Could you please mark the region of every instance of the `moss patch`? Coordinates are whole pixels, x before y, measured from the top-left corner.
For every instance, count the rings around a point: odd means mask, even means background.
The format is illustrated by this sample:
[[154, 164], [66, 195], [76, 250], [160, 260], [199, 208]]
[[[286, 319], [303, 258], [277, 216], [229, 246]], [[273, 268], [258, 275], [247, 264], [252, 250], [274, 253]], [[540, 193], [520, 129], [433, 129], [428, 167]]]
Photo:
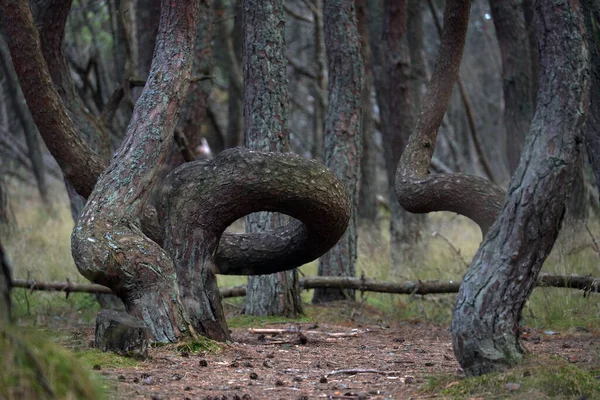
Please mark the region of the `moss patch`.
[[505, 372], [488, 374], [481, 376], [458, 380], [454, 377], [443, 376], [430, 378], [426, 386], [426, 391], [435, 393], [455, 399], [481, 398], [492, 399], [522, 399], [526, 398], [545, 399], [600, 398], [600, 371], [585, 371], [559, 358], [546, 356], [544, 357], [528, 357], [524, 363]]
[[105, 397], [100, 378], [81, 366], [79, 361], [65, 350], [53, 343], [30, 333], [26, 333], [14, 328], [5, 328], [0, 328], [0, 373], [0, 398], [9, 400], [16, 399], [44, 399], [48, 398], [87, 399], [101, 399]]
[[111, 352], [104, 352], [97, 350], [85, 350], [87, 351], [76, 352], [76, 356], [82, 363], [91, 368], [95, 366], [99, 366], [102, 368], [135, 368], [140, 366], [139, 362], [132, 358], [121, 356]]
[[305, 322], [309, 322], [312, 320], [306, 316], [302, 316], [298, 318], [289, 318], [278, 316], [262, 316], [260, 317], [244, 315], [240, 315], [228, 319], [227, 323], [230, 328], [258, 327], [270, 324], [297, 323]]
[[221, 351], [221, 345], [217, 342], [208, 338], [200, 336], [198, 339], [185, 342], [177, 345], [176, 350], [181, 353], [198, 353], [202, 352], [217, 353]]

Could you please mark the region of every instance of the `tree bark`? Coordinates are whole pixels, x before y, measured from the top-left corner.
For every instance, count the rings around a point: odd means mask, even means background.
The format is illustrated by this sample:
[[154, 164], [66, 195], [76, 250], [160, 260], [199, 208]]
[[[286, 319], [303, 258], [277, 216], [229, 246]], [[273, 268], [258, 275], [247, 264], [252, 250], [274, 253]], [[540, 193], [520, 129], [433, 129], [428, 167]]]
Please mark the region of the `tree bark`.
[[[165, 249], [172, 255], [177, 271], [183, 302], [197, 331], [214, 339], [230, 340], [221, 305], [214, 273], [231, 274], [270, 274], [298, 267], [317, 258], [335, 244], [347, 226], [350, 210], [347, 194], [338, 179], [328, 170], [314, 161], [290, 154], [262, 153], [241, 148], [222, 151], [215, 159], [207, 162], [199, 161], [185, 164], [168, 175], [160, 197], [161, 220], [165, 230]], [[275, 211], [292, 216], [297, 219], [273, 231], [223, 235], [224, 230], [237, 219], [257, 211]]]
[[65, 110], [62, 100], [54, 86], [47, 65], [41, 52], [39, 34], [32, 17], [27, 1], [21, 0], [2, 0], [4, 8], [2, 15], [7, 41], [24, 96], [32, 113], [33, 118], [47, 146], [57, 161], [66, 177], [74, 186], [79, 194], [86, 197], [91, 193], [97, 178], [102, 173], [104, 166], [102, 161], [78, 134], [69, 116]]
[[378, 231], [380, 226], [376, 225], [378, 215], [377, 188], [377, 151], [375, 139], [375, 126], [373, 116], [373, 106], [371, 98], [373, 87], [373, 78], [371, 66], [371, 56], [368, 27], [367, 5], [365, 0], [356, 0], [356, 6], [357, 26], [360, 37], [361, 45], [361, 54], [364, 65], [364, 82], [362, 94], [362, 116], [361, 120], [362, 134], [362, 153], [360, 169], [361, 171], [358, 210], [358, 217], [369, 225]]
[[477, 375], [501, 369], [520, 361], [524, 355], [519, 340], [519, 325], [522, 309], [534, 286], [540, 270], [557, 237], [565, 211], [565, 202], [575, 175], [582, 140], [580, 136], [588, 106], [589, 86], [589, 62], [579, 1], [553, 3], [538, 1], [535, 6], [536, 22], [540, 52], [540, 85], [537, 110], [519, 167], [514, 175], [501, 213], [473, 259], [461, 286], [453, 316], [452, 329], [454, 350], [459, 362], [467, 375]]
[[66, 22], [71, 6], [72, 0], [35, 0], [32, 11], [34, 12], [36, 25], [39, 31], [41, 49], [55, 87], [67, 109], [69, 115], [79, 132], [94, 151], [98, 153], [106, 163], [111, 155], [109, 130], [100, 119], [93, 115], [91, 111], [86, 107], [76, 91], [66, 59], [63, 52], [63, 41]]
[[415, 255], [411, 252], [420, 238], [420, 228], [424, 217], [409, 214], [398, 202], [394, 191], [396, 167], [405, 148], [414, 123], [413, 106], [413, 95], [411, 91], [411, 64], [407, 33], [408, 1], [375, 0], [369, 2], [370, 36], [372, 53], [374, 82], [381, 118], [381, 129], [383, 142], [385, 163], [387, 172], [391, 214], [390, 231], [391, 269], [396, 271]]
[[420, 113], [406, 149], [402, 156], [396, 172], [396, 192], [399, 202], [406, 210], [416, 213], [426, 213], [434, 211], [452, 211], [468, 217], [479, 225], [484, 235], [492, 224], [500, 208], [505, 193], [485, 179], [461, 173], [449, 174], [429, 174], [429, 166], [435, 147], [438, 131], [443, 119], [451, 94], [453, 85], [457, 81], [459, 68], [465, 41], [471, 1], [463, 0], [448, 2], [444, 12], [444, 27], [435, 67], [428, 89], [423, 99]]
[[536, 84], [532, 75], [533, 70], [530, 49], [529, 37], [525, 23], [523, 0], [489, 0], [492, 15], [502, 58], [502, 72], [504, 99], [504, 118], [506, 130], [507, 145], [506, 145], [509, 169], [511, 176], [518, 166], [521, 153], [533, 117], [535, 106], [535, 90]]
[[[360, 180], [360, 167], [362, 147], [361, 119], [362, 117], [363, 63], [360, 51], [360, 39], [356, 23], [353, 0], [324, 0], [324, 11], [325, 43], [329, 76], [328, 83], [328, 105], [325, 134], [325, 165], [340, 178], [349, 194], [352, 207], [352, 214], [348, 228], [338, 243], [319, 260], [318, 276], [352, 276], [356, 274], [358, 188]], [[316, 289], [312, 300], [314, 304], [354, 297], [354, 291], [344, 291], [337, 289]]]
[[159, 30], [153, 63], [147, 83], [137, 104], [124, 141], [111, 163], [96, 185], [72, 234], [72, 253], [79, 271], [90, 280], [110, 287], [123, 301], [129, 313], [143, 320], [150, 328], [155, 340], [163, 342], [176, 340], [183, 336], [194, 334], [181, 303], [172, 261], [162, 248], [142, 233], [139, 220], [148, 198], [160, 164], [167, 154], [171, 144], [172, 136], [184, 98], [178, 95], [187, 91], [191, 74], [199, 8], [196, 2], [171, 2], [163, 0]]
[[[243, 0], [243, 63], [244, 85], [244, 125], [246, 146], [256, 150], [276, 152], [287, 152], [289, 148], [289, 132], [287, 125], [289, 110], [289, 99], [286, 74], [287, 60], [285, 53], [285, 19], [282, 0], [261, 1], [255, 0]], [[284, 315], [295, 316], [302, 312], [298, 283], [297, 271], [275, 273], [271, 276], [249, 277], [245, 311], [248, 315]], [[280, 215], [261, 214], [246, 217], [246, 232], [261, 232], [279, 227], [284, 221]]]
[[591, 62], [591, 76], [590, 107], [588, 116], [584, 130], [584, 134], [588, 156], [596, 179], [596, 186], [600, 189], [600, 49], [600, 29], [599, 25], [600, 19], [600, 2], [597, 0], [585, 0], [583, 3], [584, 6], [586, 31], [589, 43]]

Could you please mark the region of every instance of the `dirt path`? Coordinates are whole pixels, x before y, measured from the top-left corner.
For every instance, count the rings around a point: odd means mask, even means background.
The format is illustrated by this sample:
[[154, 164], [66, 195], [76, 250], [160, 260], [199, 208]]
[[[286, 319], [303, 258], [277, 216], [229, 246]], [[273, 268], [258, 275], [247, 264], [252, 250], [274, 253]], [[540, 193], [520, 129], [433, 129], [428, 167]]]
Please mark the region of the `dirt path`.
[[[249, 333], [247, 328], [233, 330], [234, 343], [226, 346], [218, 353], [185, 354], [169, 348], [155, 348], [150, 351], [151, 359], [142, 363], [141, 368], [129, 369], [103, 369], [99, 371], [116, 387], [114, 397], [120, 399], [230, 399], [415, 399], [432, 397], [421, 390], [427, 376], [440, 374], [460, 377], [460, 369], [453, 355], [448, 329], [433, 325], [401, 323], [390, 326], [356, 326], [357, 337], [332, 338], [326, 334], [333, 332], [353, 332], [346, 326], [300, 324], [294, 327], [320, 333], [290, 334], [267, 337]], [[569, 335], [529, 331], [524, 332], [525, 345], [531, 353], [555, 355], [582, 366], [593, 366], [600, 351], [600, 341], [597, 336], [584, 332]], [[268, 327], [289, 329], [290, 324], [268, 325]], [[355, 374], [343, 372], [352, 369], [360, 370]]]

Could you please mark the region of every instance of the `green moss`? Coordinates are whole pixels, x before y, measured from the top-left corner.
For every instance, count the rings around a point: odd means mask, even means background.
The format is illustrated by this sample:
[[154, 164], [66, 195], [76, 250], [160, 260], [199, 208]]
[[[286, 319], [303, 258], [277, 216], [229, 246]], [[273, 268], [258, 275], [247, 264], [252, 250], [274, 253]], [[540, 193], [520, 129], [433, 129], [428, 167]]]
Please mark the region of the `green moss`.
[[105, 397], [101, 382], [101, 378], [82, 367], [79, 361], [65, 350], [53, 343], [30, 333], [23, 332], [15, 328], [5, 328], [0, 328], [0, 373], [0, 398], [9, 400], [14, 399], [44, 399], [48, 398], [89, 399], [101, 399]]
[[521, 399], [525, 398], [546, 399], [600, 398], [600, 382], [596, 377], [599, 372], [585, 371], [561, 359], [549, 357], [529, 357], [524, 363], [505, 372], [488, 374], [459, 380], [455, 377], [439, 376], [429, 378], [425, 390], [455, 399], [466, 399], [476, 397], [484, 397], [488, 399]]
[[140, 366], [140, 363], [133, 358], [121, 356], [110, 352], [104, 352], [97, 350], [87, 350], [75, 353], [77, 358], [84, 364], [90, 367], [99, 366], [102, 368], [136, 368]]
[[178, 352], [183, 353], [194, 353], [205, 352], [216, 353], [221, 351], [221, 347], [219, 343], [205, 337], [200, 336], [199, 338], [195, 340], [189, 341], [179, 344], [176, 348]]

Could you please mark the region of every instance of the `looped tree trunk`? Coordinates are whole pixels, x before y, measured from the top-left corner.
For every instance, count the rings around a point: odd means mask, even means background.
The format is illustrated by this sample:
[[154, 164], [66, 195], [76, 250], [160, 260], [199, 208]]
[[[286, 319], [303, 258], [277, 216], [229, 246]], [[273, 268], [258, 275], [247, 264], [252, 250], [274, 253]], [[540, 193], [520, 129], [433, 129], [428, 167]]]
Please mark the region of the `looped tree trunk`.
[[[196, 331], [212, 338], [224, 340], [230, 339], [222, 311], [214, 273], [248, 275], [267, 274], [296, 268], [319, 257], [335, 244], [345, 231], [349, 221], [350, 205], [347, 193], [334, 174], [315, 161], [291, 154], [265, 153], [239, 148], [221, 152], [213, 161], [188, 163], [175, 170], [167, 177], [159, 198], [160, 219], [165, 229], [164, 247], [171, 254], [176, 267], [182, 300]], [[281, 212], [297, 219], [284, 226], [268, 232], [222, 235], [226, 228], [237, 219], [258, 211]]]

